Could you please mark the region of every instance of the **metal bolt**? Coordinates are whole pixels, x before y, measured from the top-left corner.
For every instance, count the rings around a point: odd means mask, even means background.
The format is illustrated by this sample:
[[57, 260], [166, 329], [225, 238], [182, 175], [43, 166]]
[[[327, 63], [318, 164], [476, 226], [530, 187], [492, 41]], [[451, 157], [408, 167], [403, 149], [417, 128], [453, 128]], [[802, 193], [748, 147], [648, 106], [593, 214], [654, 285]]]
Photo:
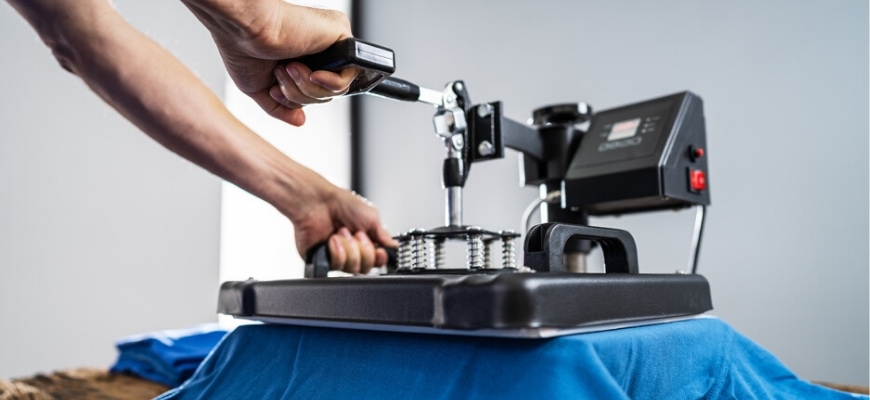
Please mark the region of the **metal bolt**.
[[454, 149], [458, 151], [463, 149], [464, 145], [464, 139], [462, 135], [455, 135], [451, 138]]
[[445, 103], [445, 108], [448, 108], [449, 105], [453, 105], [456, 101], [456, 96], [452, 94], [445, 94], [443, 99], [444, 105]]
[[483, 141], [479, 144], [478, 149], [478, 153], [482, 156], [489, 156], [495, 153], [494, 148], [492, 144], [488, 141]]
[[460, 92], [463, 90], [463, 84], [460, 82], [456, 82], [454, 85], [454, 87], [455, 91]]
[[492, 113], [493, 110], [491, 105], [489, 104], [481, 104], [476, 107], [476, 109], [477, 113], [480, 118], [485, 118], [489, 117]]

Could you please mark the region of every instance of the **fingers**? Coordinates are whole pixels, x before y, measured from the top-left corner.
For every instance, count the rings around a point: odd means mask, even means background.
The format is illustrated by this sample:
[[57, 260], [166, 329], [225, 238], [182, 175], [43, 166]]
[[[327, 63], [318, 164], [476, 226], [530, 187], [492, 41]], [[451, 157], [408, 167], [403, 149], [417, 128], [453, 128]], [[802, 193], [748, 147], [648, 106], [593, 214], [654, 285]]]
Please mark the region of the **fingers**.
[[379, 225], [375, 225], [373, 229], [369, 231], [369, 235], [376, 241], [383, 246], [390, 247], [397, 247], [398, 243], [386, 230], [383, 226]]
[[386, 252], [382, 249], [376, 249], [374, 244], [364, 232], [360, 231], [355, 234], [351, 234], [347, 228], [341, 228], [337, 233], [332, 235], [328, 242], [331, 258], [331, 269], [356, 274], [366, 274], [376, 265], [381, 265], [385, 264], [387, 259]]
[[304, 64], [294, 62], [286, 65], [278, 65], [273, 71], [278, 82], [278, 86], [283, 95], [291, 102], [303, 105], [324, 103], [337, 94], [317, 85], [310, 81], [311, 71]]
[[[267, 113], [271, 116], [282, 121], [294, 126], [302, 126], [306, 119], [305, 114], [300, 106], [288, 103], [282, 103], [275, 100], [270, 92], [263, 91], [255, 94], [251, 94], [250, 97]], [[282, 101], [287, 102], [286, 98], [280, 97]], [[272, 89], [277, 90], [277, 87]], [[279, 90], [278, 95], [281, 95]]]
[[387, 264], [388, 260], [388, 256], [386, 251], [382, 248], [377, 248], [375, 254], [375, 263], [374, 265], [379, 267], [384, 265]]
[[339, 94], [343, 94], [347, 92], [352, 82], [359, 76], [360, 70], [355, 67], [349, 67], [343, 69], [337, 73], [329, 71], [321, 70], [313, 71], [310, 75], [309, 80], [316, 85], [332, 92], [333, 96]]
[[[332, 269], [354, 274], [361, 272], [361, 258], [360, 246], [353, 236], [347, 228], [342, 228], [330, 238], [331, 264]], [[333, 250], [333, 243], [336, 243], [340, 249]]]
[[365, 232], [359, 231], [354, 236], [359, 245], [360, 255], [360, 273], [368, 273], [374, 265], [376, 257], [375, 252], [375, 247]]
[[283, 94], [282, 89], [278, 86], [272, 86], [269, 91], [269, 95], [275, 102], [284, 107], [291, 109], [300, 109], [303, 107], [302, 104], [296, 103], [291, 101]]
[[345, 264], [347, 260], [347, 254], [341, 239], [339, 235], [335, 234], [330, 237], [328, 244], [330, 259], [330, 270], [343, 270]]
[[351, 273], [360, 273], [360, 246], [353, 236], [347, 228], [341, 228], [339, 231], [339, 235], [343, 246], [344, 246], [347, 256], [345, 263], [341, 268], [344, 272]]
[[330, 101], [332, 97], [339, 96], [347, 92], [357, 73], [357, 68], [347, 68], [338, 73], [327, 71], [318, 71], [312, 72], [306, 65], [296, 62], [277, 66], [273, 72], [278, 83], [277, 87], [284, 98], [277, 97], [278, 92], [273, 88], [269, 93], [275, 101], [289, 107], [301, 108], [303, 105], [324, 103]]

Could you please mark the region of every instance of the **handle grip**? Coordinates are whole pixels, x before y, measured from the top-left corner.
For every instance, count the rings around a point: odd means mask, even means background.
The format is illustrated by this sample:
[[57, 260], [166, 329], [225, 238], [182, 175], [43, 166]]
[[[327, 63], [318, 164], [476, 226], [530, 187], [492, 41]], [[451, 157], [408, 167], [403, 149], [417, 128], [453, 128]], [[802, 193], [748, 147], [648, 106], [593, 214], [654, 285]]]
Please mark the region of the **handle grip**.
[[[309, 250], [306, 255], [306, 262], [304, 270], [304, 278], [326, 278], [330, 269], [331, 257], [326, 243], [322, 243]], [[387, 267], [388, 272], [394, 272], [397, 267], [397, 248], [384, 248], [388, 254]]]
[[322, 52], [301, 57], [290, 61], [301, 62], [313, 70], [326, 70], [336, 72], [351, 66], [358, 68], [360, 71], [357, 77], [352, 83], [346, 95], [353, 95], [368, 92], [395, 72], [395, 65], [394, 52], [390, 49], [354, 38], [348, 38], [335, 43]]
[[419, 86], [405, 80], [393, 77], [390, 77], [385, 79], [377, 85], [371, 89], [370, 93], [376, 95], [391, 99], [403, 101], [415, 102], [420, 99], [421, 89]]
[[565, 271], [563, 260], [565, 246], [569, 239], [575, 238], [591, 240], [599, 244], [603, 251], [606, 273], [619, 273], [638, 274], [638, 263], [636, 245], [632, 235], [626, 231], [615, 229], [557, 223], [544, 223], [532, 227], [527, 234], [524, 246], [525, 253], [524, 264], [529, 267], [539, 272], [561, 272]]

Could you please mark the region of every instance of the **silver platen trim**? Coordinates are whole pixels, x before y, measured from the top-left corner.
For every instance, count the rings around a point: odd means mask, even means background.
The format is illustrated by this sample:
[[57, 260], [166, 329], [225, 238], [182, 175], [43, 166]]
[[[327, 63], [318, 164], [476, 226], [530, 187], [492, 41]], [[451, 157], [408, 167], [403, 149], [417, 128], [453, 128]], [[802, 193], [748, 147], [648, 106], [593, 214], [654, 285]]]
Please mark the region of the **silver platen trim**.
[[461, 330], [453, 329], [441, 329], [433, 327], [350, 322], [342, 321], [314, 320], [274, 317], [235, 317], [237, 318], [253, 320], [271, 324], [277, 324], [318, 327], [379, 331], [407, 333], [414, 333], [465, 336], [534, 339], [551, 338], [576, 334], [597, 332], [651, 325], [697, 319], [716, 318], [705, 314], [694, 315], [624, 323], [606, 324], [567, 329], [546, 327], [534, 328], [500, 329]]

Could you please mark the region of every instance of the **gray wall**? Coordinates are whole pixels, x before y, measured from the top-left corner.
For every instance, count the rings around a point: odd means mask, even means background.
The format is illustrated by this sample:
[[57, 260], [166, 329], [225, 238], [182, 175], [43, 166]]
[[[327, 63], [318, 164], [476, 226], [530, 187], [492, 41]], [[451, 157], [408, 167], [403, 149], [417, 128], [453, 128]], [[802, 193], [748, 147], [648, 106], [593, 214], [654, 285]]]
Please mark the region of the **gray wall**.
[[[366, 3], [364, 30], [357, 35], [395, 49], [399, 76], [438, 90], [449, 80], [464, 79], [475, 102], [503, 100], [508, 117], [524, 122], [534, 108], [547, 104], [582, 100], [602, 109], [689, 89], [705, 98], [712, 198], [699, 271], [711, 281], [715, 314], [768, 349], [803, 378], [868, 385], [868, 3], [864, 1], [626, 1], [413, 1], [386, 0]], [[364, 194], [378, 204], [386, 222], [396, 233], [414, 227], [433, 227], [443, 223], [443, 196], [440, 187], [440, 166], [444, 151], [431, 129], [431, 108], [370, 98], [365, 100]], [[518, 188], [515, 152], [503, 160], [474, 165], [466, 189], [465, 222], [493, 229], [518, 228], [520, 212], [537, 194], [535, 189]], [[637, 239], [642, 272], [672, 271], [686, 265], [693, 213], [664, 212], [596, 221], [592, 223], [629, 229]]]
[[[115, 358], [114, 341], [124, 335], [214, 321], [218, 278], [220, 181], [157, 145], [106, 105], [77, 78], [62, 70], [29, 26], [5, 1], [0, 4], [0, 76], [0, 239], [0, 379], [68, 367], [109, 365]], [[145, 1], [115, 0], [115, 4], [128, 19], [180, 57], [214, 89], [223, 90], [224, 70], [208, 33], [177, 0]]]

